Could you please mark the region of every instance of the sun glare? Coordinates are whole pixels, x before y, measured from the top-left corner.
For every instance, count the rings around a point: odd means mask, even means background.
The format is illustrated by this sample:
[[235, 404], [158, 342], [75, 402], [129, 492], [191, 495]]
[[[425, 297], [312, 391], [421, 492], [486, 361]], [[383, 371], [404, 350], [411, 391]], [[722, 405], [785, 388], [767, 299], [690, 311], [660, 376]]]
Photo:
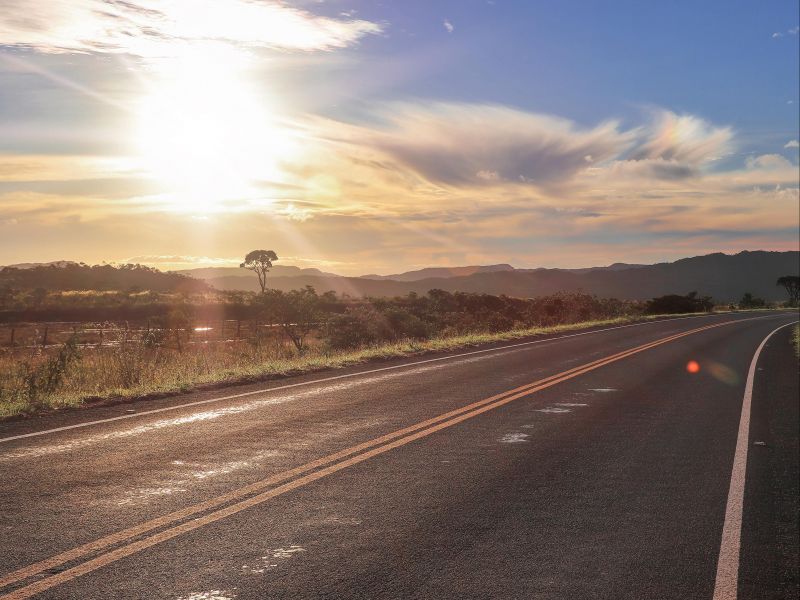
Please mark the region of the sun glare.
[[142, 101], [138, 109], [137, 145], [143, 168], [162, 183], [166, 193], [168, 209], [183, 212], [206, 213], [238, 210], [258, 199], [258, 191], [254, 184], [259, 180], [280, 180], [280, 163], [293, 149], [290, 134], [279, 123], [274, 110], [249, 84], [236, 64], [240, 56], [194, 49], [186, 57], [170, 63], [158, 77], [158, 83]]

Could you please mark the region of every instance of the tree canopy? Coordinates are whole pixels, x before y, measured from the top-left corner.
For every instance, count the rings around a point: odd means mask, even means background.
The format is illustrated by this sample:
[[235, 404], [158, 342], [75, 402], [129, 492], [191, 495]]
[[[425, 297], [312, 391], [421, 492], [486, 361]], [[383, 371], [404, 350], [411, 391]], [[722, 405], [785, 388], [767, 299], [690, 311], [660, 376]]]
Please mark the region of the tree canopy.
[[253, 271], [257, 274], [262, 295], [266, 293], [266, 278], [267, 274], [273, 265], [272, 261], [278, 260], [277, 254], [272, 250], [253, 250], [246, 255], [244, 261], [240, 265], [241, 268], [245, 268]]
[[796, 276], [782, 276], [776, 281], [776, 285], [784, 287], [789, 295], [789, 302], [790, 306], [797, 306], [800, 301], [800, 277]]

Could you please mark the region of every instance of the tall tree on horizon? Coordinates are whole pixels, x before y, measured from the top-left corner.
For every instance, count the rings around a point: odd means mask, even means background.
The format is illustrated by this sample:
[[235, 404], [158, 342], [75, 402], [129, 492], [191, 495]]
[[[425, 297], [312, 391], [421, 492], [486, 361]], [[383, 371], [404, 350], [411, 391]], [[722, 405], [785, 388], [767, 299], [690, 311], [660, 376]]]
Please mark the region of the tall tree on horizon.
[[240, 268], [245, 268], [253, 271], [257, 274], [262, 294], [266, 294], [266, 280], [267, 274], [273, 265], [272, 261], [278, 260], [277, 254], [272, 250], [253, 250], [246, 255], [243, 263], [240, 264]]
[[789, 295], [789, 302], [790, 306], [797, 306], [800, 301], [800, 277], [796, 276], [782, 276], [776, 281], [776, 285], [784, 287]]

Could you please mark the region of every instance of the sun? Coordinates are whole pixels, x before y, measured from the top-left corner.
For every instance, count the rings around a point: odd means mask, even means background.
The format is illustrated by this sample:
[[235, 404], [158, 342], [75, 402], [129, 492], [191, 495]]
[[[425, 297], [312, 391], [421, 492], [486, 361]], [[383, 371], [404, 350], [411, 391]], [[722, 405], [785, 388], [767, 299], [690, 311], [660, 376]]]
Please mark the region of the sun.
[[137, 109], [136, 147], [142, 167], [152, 177], [158, 180], [163, 188], [166, 208], [173, 211], [200, 213], [234, 211], [258, 198], [257, 182], [280, 180], [280, 165], [295, 149], [287, 129], [281, 125], [274, 108], [244, 77], [236, 62], [239, 57], [217, 52], [202, 51], [195, 48], [189, 55], [171, 63], [165, 73], [159, 74], [158, 81], [143, 98]]

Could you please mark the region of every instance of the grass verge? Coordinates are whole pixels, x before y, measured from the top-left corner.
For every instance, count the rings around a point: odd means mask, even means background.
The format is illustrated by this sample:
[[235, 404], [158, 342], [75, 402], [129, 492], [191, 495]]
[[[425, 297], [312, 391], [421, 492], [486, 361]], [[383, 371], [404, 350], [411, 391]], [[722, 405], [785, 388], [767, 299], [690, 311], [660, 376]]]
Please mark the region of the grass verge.
[[550, 327], [535, 327], [495, 333], [475, 333], [437, 337], [425, 341], [411, 340], [389, 343], [348, 351], [331, 352], [321, 348], [313, 348], [302, 356], [291, 352], [284, 345], [268, 347], [247, 347], [203, 346], [181, 353], [161, 348], [148, 348], [138, 345], [87, 353], [64, 368], [57, 385], [32, 394], [32, 386], [43, 377], [50, 383], [53, 369], [58, 369], [58, 356], [50, 357], [51, 366], [40, 360], [38, 367], [22, 358], [0, 357], [0, 419], [78, 406], [88, 403], [114, 403], [184, 393], [200, 389], [270, 380], [326, 370], [343, 368], [379, 360], [461, 349], [494, 343], [594, 328], [622, 325], [683, 315], [639, 315], [564, 324]]

